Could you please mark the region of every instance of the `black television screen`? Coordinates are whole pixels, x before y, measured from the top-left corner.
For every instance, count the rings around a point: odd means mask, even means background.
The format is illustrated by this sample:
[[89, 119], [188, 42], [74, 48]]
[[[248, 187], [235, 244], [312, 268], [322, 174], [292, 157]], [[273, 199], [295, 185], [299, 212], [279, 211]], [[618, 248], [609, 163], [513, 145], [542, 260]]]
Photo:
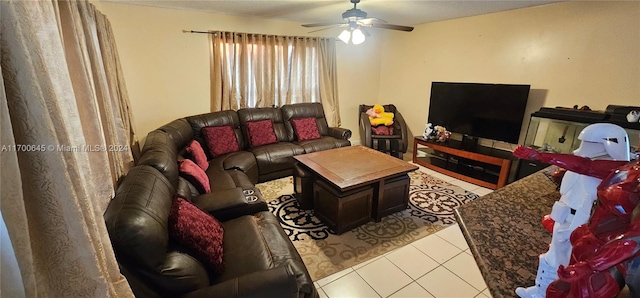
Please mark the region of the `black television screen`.
[[444, 126], [449, 131], [466, 135], [517, 144], [519, 137], [529, 93], [530, 85], [489, 84], [483, 83], [432, 82], [428, 120], [431, 124]]

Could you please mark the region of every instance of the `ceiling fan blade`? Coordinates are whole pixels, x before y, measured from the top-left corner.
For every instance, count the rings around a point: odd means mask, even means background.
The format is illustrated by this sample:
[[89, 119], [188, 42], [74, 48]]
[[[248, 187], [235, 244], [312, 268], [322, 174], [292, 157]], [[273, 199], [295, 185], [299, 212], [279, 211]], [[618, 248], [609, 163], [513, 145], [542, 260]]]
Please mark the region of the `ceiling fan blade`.
[[309, 33], [312, 33], [325, 30], [341, 27], [345, 27], [347, 25], [345, 24], [338, 24], [340, 25], [335, 25], [319, 29], [311, 31], [307, 32]]
[[367, 25], [371, 24], [375, 22], [383, 23], [387, 23], [385, 20], [373, 17], [369, 17], [371, 18], [361, 19], [357, 21], [362, 24]]
[[374, 28], [380, 28], [387, 29], [398, 30], [403, 31], [410, 32], [415, 28], [413, 27], [405, 26], [389, 24], [385, 24], [373, 23], [369, 25]]
[[304, 24], [301, 26], [306, 27], [320, 27], [325, 26], [340, 25], [344, 23], [338, 22], [328, 22], [326, 23], [320, 23]]

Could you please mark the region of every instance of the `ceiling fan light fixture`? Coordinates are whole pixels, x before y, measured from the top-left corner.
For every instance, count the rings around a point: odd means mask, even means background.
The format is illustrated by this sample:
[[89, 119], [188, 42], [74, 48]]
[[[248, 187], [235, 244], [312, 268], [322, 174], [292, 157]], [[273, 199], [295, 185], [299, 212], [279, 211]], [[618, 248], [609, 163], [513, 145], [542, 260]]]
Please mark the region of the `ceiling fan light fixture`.
[[352, 42], [355, 46], [364, 42], [366, 38], [363, 32], [358, 28], [358, 29], [353, 30], [352, 35]]
[[343, 42], [348, 44], [351, 37], [351, 32], [347, 29], [346, 29], [342, 31], [342, 32], [338, 37], [339, 39], [343, 41]]

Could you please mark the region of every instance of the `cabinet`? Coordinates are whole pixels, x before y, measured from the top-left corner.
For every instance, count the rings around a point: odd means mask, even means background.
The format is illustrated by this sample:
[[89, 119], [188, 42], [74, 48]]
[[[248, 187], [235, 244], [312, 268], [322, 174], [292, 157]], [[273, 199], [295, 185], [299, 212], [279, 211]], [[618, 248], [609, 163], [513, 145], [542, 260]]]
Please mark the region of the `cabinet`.
[[498, 149], [481, 146], [477, 146], [472, 150], [467, 150], [463, 149], [462, 142], [451, 139], [443, 143], [438, 143], [425, 139], [420, 136], [414, 137], [413, 158], [413, 162], [420, 165], [438, 172], [472, 183], [485, 187], [493, 189], [499, 188], [507, 184], [510, 172], [512, 160], [515, 159], [510, 152]]
[[[553, 153], [570, 154], [579, 147], [581, 142], [578, 138], [581, 131], [590, 124], [604, 122], [613, 123], [622, 127], [626, 130], [629, 140], [630, 147], [631, 152], [638, 152], [638, 148], [640, 135], [640, 123], [629, 123], [622, 117], [624, 113], [618, 117], [614, 114], [609, 114], [605, 112], [583, 111], [559, 108], [543, 108], [539, 111], [532, 113], [524, 142], [524, 146], [533, 148], [540, 151]], [[549, 165], [536, 161], [518, 160], [516, 179], [520, 179], [533, 173]]]

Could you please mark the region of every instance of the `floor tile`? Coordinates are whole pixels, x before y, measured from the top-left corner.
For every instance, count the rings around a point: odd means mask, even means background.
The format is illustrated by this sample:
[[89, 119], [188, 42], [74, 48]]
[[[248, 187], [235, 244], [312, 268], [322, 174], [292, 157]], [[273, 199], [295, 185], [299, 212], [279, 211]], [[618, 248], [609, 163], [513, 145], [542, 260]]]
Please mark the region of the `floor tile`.
[[463, 253], [456, 256], [442, 265], [471, 285], [479, 291], [488, 288], [479, 269], [476, 263], [474, 258], [465, 253]]
[[417, 281], [422, 287], [434, 296], [439, 298], [446, 297], [474, 297], [480, 293], [479, 291], [457, 276], [444, 267], [440, 266], [419, 279]]
[[342, 297], [357, 298], [368, 298], [381, 297], [355, 272], [351, 272], [346, 275], [338, 279], [323, 287], [322, 288], [326, 294], [330, 298]]
[[434, 234], [451, 243], [462, 250], [465, 250], [469, 248], [468, 244], [463, 235], [458, 225], [452, 225]]
[[431, 235], [416, 241], [411, 244], [436, 261], [441, 264], [445, 262], [461, 252], [463, 251], [452, 244], [439, 237], [435, 235]]
[[410, 245], [408, 245], [395, 250], [385, 257], [388, 259], [414, 280], [418, 278], [437, 267], [439, 264], [415, 247]]
[[319, 294], [319, 298], [328, 298], [327, 294], [326, 294], [322, 288], [317, 288], [318, 294]]
[[493, 192], [493, 190], [488, 188], [483, 187], [479, 187], [470, 191], [482, 197], [483, 196], [489, 194]]
[[353, 269], [352, 268], [348, 268], [341, 271], [328, 276], [321, 279], [317, 281], [318, 285], [321, 287], [322, 287], [339, 278], [353, 271]]
[[434, 297], [428, 292], [418, 284], [415, 282], [413, 282], [390, 296], [388, 297], [391, 298], [430, 298]]
[[353, 270], [356, 270], [373, 262], [383, 257], [384, 255], [380, 256], [378, 256], [364, 262], [357, 264], [353, 266], [352, 267]]
[[355, 271], [382, 297], [386, 297], [406, 286], [413, 281], [412, 279], [390, 261], [386, 258], [381, 258]]
[[492, 298], [493, 297], [488, 289], [486, 289], [484, 290], [480, 293], [489, 298]]

